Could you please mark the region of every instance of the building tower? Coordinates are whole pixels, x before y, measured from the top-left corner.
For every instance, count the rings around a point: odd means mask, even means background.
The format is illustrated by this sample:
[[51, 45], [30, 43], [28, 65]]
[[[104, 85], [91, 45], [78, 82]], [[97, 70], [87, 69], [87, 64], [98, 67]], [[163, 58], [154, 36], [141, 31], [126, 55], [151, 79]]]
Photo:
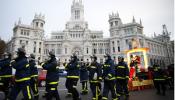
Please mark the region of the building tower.
[[82, 3], [82, 0], [73, 0], [73, 2], [71, 8], [71, 20], [76, 21], [80, 20], [83, 21], [84, 19], [84, 7]]
[[33, 26], [35, 29], [39, 29], [43, 30], [45, 22], [44, 18], [45, 20], [45, 16], [41, 14], [37, 15], [39, 14], [35, 14], [34, 18], [32, 22]]
[[110, 26], [108, 27], [110, 27], [109, 32], [110, 30], [110, 35], [111, 37], [117, 35], [119, 35], [119, 28], [122, 24], [122, 22], [119, 16], [118, 12], [115, 14], [113, 13], [109, 15], [109, 20], [108, 21]]

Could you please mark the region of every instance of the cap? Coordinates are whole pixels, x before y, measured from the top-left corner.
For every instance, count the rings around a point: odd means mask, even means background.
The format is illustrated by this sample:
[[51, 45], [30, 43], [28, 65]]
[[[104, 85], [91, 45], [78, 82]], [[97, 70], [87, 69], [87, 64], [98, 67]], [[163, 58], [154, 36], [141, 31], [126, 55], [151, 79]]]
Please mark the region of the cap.
[[25, 54], [26, 53], [24, 48], [18, 48], [17, 53], [20, 54]]
[[97, 59], [97, 58], [94, 54], [93, 56], [92, 54], [91, 59], [94, 58], [96, 61]]
[[30, 57], [34, 59], [35, 59], [35, 55], [34, 54], [30, 54]]
[[50, 51], [49, 54], [51, 56], [55, 56], [55, 53], [52, 51]]

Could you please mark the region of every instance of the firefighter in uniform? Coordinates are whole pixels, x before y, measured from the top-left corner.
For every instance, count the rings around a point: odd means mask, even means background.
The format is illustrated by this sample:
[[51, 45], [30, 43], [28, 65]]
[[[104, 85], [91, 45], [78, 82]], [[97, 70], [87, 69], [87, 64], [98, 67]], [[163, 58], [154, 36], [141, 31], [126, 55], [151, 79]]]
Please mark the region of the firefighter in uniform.
[[118, 59], [118, 63], [119, 62], [115, 68], [116, 82], [116, 88], [117, 96], [120, 97], [124, 92], [124, 94], [126, 97], [126, 99], [129, 95], [128, 86], [129, 72], [129, 70], [127, 65], [124, 61], [124, 58], [123, 57], [119, 57]]
[[76, 90], [77, 83], [79, 79], [79, 71], [80, 65], [78, 64], [78, 60], [76, 55], [75, 54], [71, 56], [71, 60], [68, 64], [66, 68], [67, 74], [66, 86], [68, 90], [68, 92], [72, 93], [73, 100], [80, 100], [79, 93], [77, 89]]
[[103, 66], [103, 76], [102, 74], [104, 81], [103, 96], [102, 100], [107, 100], [108, 99], [108, 95], [109, 91], [111, 91], [112, 97], [113, 100], [117, 100], [116, 92], [115, 87], [115, 73], [114, 66], [115, 68], [114, 64], [113, 60], [112, 60], [110, 55], [108, 54], [107, 54], [103, 57], [105, 57], [105, 62]]
[[82, 83], [82, 94], [87, 94], [88, 92], [88, 85], [87, 87], [88, 83], [87, 85], [88, 79], [88, 72], [87, 67], [85, 61], [84, 63], [82, 58], [81, 63], [80, 67], [81, 65], [80, 72], [80, 83]]
[[25, 57], [25, 52], [24, 48], [18, 48], [17, 55], [18, 55], [17, 58], [14, 59], [11, 63], [12, 67], [16, 69], [15, 76], [15, 83], [10, 94], [10, 100], [16, 100], [17, 97], [21, 90], [22, 90], [23, 94], [25, 100], [31, 100], [32, 98], [30, 87], [30, 74], [29, 63], [26, 56]]
[[[68, 88], [68, 78], [66, 76], [66, 80], [65, 84], [66, 88], [68, 91], [66, 97], [71, 97], [72, 95], [72, 94]], [[67, 67], [68, 63], [66, 62], [62, 64], [64, 65], [62, 66], [64, 66], [66, 71], [67, 71]]]
[[12, 75], [12, 68], [10, 63], [11, 61], [11, 54], [9, 53], [5, 53], [3, 54], [4, 58], [4, 59], [0, 61], [0, 90], [2, 90], [3, 91], [5, 95], [5, 99], [3, 100], [6, 100], [8, 98], [10, 83], [11, 85]]
[[102, 74], [102, 70], [101, 65], [97, 62], [97, 58], [94, 54], [92, 57], [91, 55], [91, 62], [89, 66], [88, 65], [89, 76], [90, 88], [92, 92], [93, 97], [92, 100], [100, 100], [102, 97], [100, 93], [101, 89]]
[[31, 88], [33, 92], [34, 96], [34, 100], [38, 100], [39, 98], [38, 85], [38, 72], [35, 60], [35, 55], [34, 54], [30, 54], [29, 61], [30, 68], [31, 78], [30, 83], [31, 81]]
[[55, 55], [51, 50], [49, 53], [49, 57], [50, 59], [44, 63], [42, 63], [42, 65], [43, 69], [47, 70], [46, 81], [46, 91], [47, 91], [46, 95], [46, 99], [48, 100], [52, 100], [53, 96], [54, 98], [55, 96], [56, 100], [60, 100], [59, 94], [57, 89], [59, 78], [59, 69], [57, 67], [57, 62], [55, 56]]
[[157, 94], [161, 94], [161, 89], [162, 91], [162, 95], [165, 95], [166, 89], [166, 85], [165, 87], [166, 83], [166, 77], [164, 72], [159, 66], [155, 64], [156, 65], [153, 65], [154, 70], [153, 75], [153, 77], [154, 85], [157, 90]]

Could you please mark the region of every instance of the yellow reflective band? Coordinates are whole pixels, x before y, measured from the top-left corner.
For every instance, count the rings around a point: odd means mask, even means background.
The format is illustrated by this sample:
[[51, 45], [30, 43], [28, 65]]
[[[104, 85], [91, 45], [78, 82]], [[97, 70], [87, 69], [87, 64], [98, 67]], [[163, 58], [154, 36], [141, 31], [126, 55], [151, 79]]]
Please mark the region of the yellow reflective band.
[[99, 77], [100, 81], [102, 78], [103, 77]]
[[38, 92], [36, 83], [35, 82], [34, 87], [36, 92]]
[[38, 93], [36, 94], [34, 94], [34, 96], [38, 96], [40, 94]]
[[110, 65], [105, 64], [104, 67], [109, 67]]
[[117, 76], [116, 79], [125, 79], [125, 77], [121, 77]]
[[0, 83], [0, 85], [5, 85], [2, 83]]
[[72, 93], [67, 93], [67, 95], [72, 95]]
[[79, 76], [67, 76], [67, 78], [79, 78]]
[[73, 86], [73, 88], [76, 88], [78, 86]]
[[31, 96], [29, 86], [27, 86], [27, 93], [30, 100], [31, 98]]
[[166, 79], [164, 79], [155, 79], [153, 80], [162, 81]]
[[30, 80], [30, 78], [28, 77], [24, 78], [20, 79], [14, 81], [19, 82], [20, 82], [28, 80]]
[[168, 77], [168, 79], [171, 79], [171, 77]]
[[129, 76], [126, 76], [126, 78], [129, 78]]
[[56, 88], [51, 88], [51, 90], [56, 90]]
[[112, 74], [108, 74], [108, 76], [112, 77]]
[[92, 83], [99, 83], [99, 81], [89, 81]]
[[80, 67], [79, 63], [77, 66], [78, 67]]
[[96, 98], [92, 98], [92, 100], [96, 100]]
[[102, 97], [103, 100], [107, 100], [109, 98], [105, 97]]
[[115, 80], [115, 77], [113, 77], [108, 80]]
[[51, 85], [58, 84], [58, 82], [50, 82], [49, 84]]
[[27, 64], [26, 67], [29, 67], [29, 64]]
[[94, 66], [90, 66], [90, 68], [95, 68], [93, 69], [97, 68]]
[[126, 68], [123, 66], [118, 66], [118, 68]]
[[122, 95], [118, 94], [117, 94], [118, 97]]
[[114, 100], [118, 100], [118, 98], [113, 98], [115, 99], [111, 99]]
[[14, 76], [12, 75], [4, 75], [0, 76], [0, 78], [6, 78]]
[[41, 63], [41, 67], [42, 66], [46, 63]]
[[37, 77], [39, 75], [32, 75], [29, 77]]

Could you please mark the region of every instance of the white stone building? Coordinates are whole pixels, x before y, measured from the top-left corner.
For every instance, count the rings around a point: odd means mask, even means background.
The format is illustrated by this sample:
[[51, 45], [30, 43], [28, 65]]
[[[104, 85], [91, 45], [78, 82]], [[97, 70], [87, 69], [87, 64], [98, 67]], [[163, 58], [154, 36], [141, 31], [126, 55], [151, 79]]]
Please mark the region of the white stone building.
[[170, 41], [169, 33], [167, 30], [165, 25], [163, 25], [163, 30], [162, 34], [153, 38], [146, 37], [143, 33], [143, 28], [141, 20], [138, 24], [133, 16], [131, 23], [124, 24], [120, 18], [118, 13], [109, 15], [109, 20], [108, 20], [110, 28], [109, 27], [110, 34], [110, 38], [103, 38], [103, 31], [90, 30], [87, 23], [84, 18], [84, 6], [81, 0], [73, 0], [71, 8], [71, 16], [70, 21], [67, 22], [63, 31], [51, 32], [51, 39], [43, 39], [44, 31], [43, 27], [45, 22], [44, 20], [44, 16], [40, 15], [35, 15], [34, 19], [30, 26], [21, 24], [20, 20], [16, 26], [15, 24], [14, 30], [13, 37], [8, 46], [10, 51], [15, 51], [19, 46], [25, 45], [26, 50], [28, 54], [33, 53], [42, 60], [44, 60], [48, 54], [49, 51], [54, 51], [60, 62], [68, 62], [72, 53], [76, 53], [80, 59], [84, 59], [84, 61], [90, 61], [90, 55], [95, 54], [98, 58], [99, 63], [104, 61], [104, 57], [103, 57], [105, 53], [109, 53], [116, 62], [117, 63], [118, 56], [122, 56], [127, 57], [124, 51], [132, 49], [132, 39], [136, 39], [139, 43], [138, 47], [146, 47], [150, 49], [147, 53], [148, 59], [148, 64], [151, 65], [157, 63], [163, 66], [174, 63], [174, 42]]

